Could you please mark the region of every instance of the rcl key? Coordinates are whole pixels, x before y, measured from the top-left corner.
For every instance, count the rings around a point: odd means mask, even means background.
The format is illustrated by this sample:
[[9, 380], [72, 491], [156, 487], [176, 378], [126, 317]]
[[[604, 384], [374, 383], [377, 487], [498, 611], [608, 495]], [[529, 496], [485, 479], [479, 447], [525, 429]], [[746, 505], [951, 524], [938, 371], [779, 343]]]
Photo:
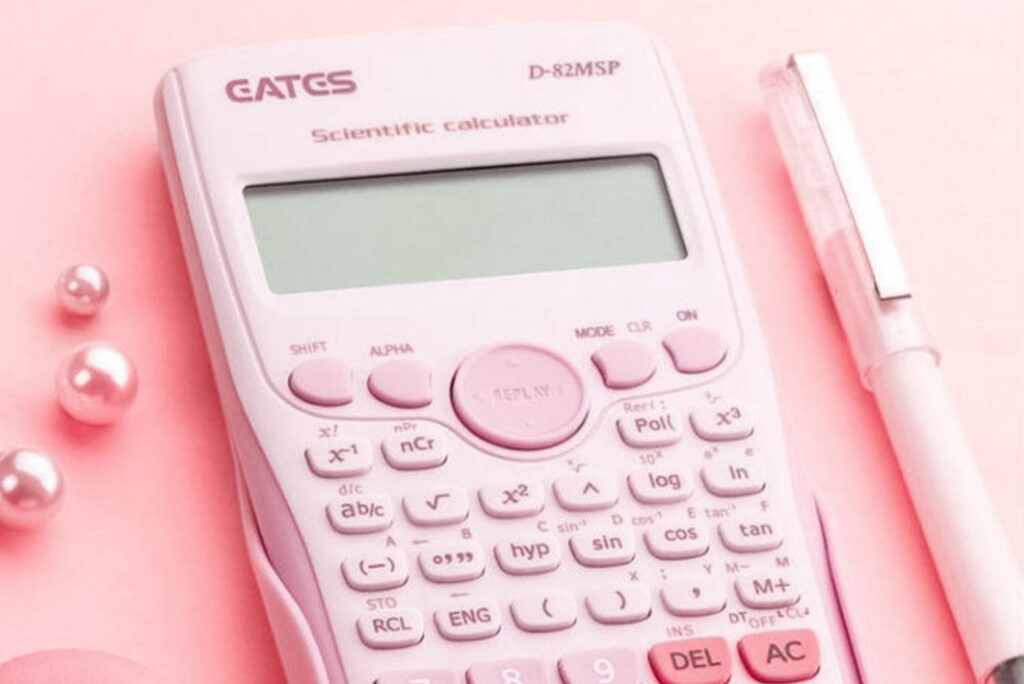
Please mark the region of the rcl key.
[[368, 647], [378, 649], [402, 648], [417, 644], [422, 640], [424, 632], [424, 623], [422, 615], [418, 611], [406, 610], [390, 610], [362, 616], [357, 622], [357, 629], [362, 640]]

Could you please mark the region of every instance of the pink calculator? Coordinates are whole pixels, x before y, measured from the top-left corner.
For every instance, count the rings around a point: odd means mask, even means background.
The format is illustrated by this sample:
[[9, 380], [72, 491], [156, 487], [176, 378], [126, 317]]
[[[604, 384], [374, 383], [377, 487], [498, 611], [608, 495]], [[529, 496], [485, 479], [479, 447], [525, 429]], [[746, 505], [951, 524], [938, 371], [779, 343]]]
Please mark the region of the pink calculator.
[[202, 55], [168, 72], [156, 94], [161, 146], [185, 253], [232, 443], [251, 557], [289, 681], [295, 684], [711, 684], [767, 682], [859, 683], [832, 582], [815, 506], [787, 460], [766, 348], [692, 117], [664, 51], [638, 30], [608, 25], [471, 29], [313, 40]]

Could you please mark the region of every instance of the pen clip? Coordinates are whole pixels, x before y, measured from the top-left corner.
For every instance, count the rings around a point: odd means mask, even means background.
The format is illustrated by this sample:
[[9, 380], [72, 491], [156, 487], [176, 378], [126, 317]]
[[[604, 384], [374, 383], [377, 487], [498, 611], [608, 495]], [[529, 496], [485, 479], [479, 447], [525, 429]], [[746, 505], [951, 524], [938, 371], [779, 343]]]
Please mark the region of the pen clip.
[[826, 149], [846, 200], [869, 265], [879, 299], [888, 300], [911, 297], [911, 289], [882, 205], [855, 137], [826, 58], [822, 53], [807, 52], [790, 55], [789, 66], [796, 73], [825, 144]]

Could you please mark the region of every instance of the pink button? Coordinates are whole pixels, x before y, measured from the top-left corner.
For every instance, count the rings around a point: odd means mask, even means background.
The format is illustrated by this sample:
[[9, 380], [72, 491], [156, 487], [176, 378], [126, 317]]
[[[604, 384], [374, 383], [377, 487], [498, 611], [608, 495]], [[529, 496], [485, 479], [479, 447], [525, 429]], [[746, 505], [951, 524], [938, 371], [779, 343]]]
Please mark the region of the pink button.
[[564, 684], [640, 684], [641, 679], [638, 658], [632, 650], [625, 648], [603, 648], [590, 651], [567, 655], [559, 660], [558, 665], [559, 672]]
[[538, 659], [519, 658], [471, 665], [467, 672], [467, 677], [469, 684], [548, 684], [549, 679], [544, 662]]
[[624, 340], [609, 343], [603, 346], [590, 357], [601, 374], [605, 385], [612, 389], [629, 389], [643, 384], [653, 376], [656, 368], [654, 357], [645, 345], [639, 342], [630, 340]]
[[394, 360], [383, 364], [374, 369], [368, 378], [368, 388], [377, 399], [387, 404], [402, 408], [419, 408], [431, 404], [431, 373], [419, 363], [409, 360]]
[[720, 365], [727, 354], [727, 347], [723, 338], [715, 331], [709, 328], [696, 326], [688, 326], [669, 333], [663, 340], [663, 345], [668, 352], [678, 372], [692, 374], [706, 372]]
[[758, 682], [779, 683], [804, 682], [816, 676], [820, 668], [820, 652], [816, 634], [812, 630], [803, 629], [752, 634], [742, 638], [738, 647], [741, 658], [748, 671]]
[[457, 677], [453, 671], [441, 669], [424, 669], [385, 673], [375, 679], [375, 684], [457, 684]]
[[293, 370], [289, 378], [289, 387], [296, 396], [306, 402], [322, 406], [339, 406], [347, 404], [353, 400], [352, 385], [352, 372], [348, 367], [336, 359], [328, 358], [316, 358], [302, 363]]
[[526, 450], [541, 449], [557, 445], [575, 434], [587, 416], [588, 404], [582, 379], [570, 363], [553, 351], [535, 345], [511, 343], [485, 348], [466, 358], [457, 370], [452, 389], [452, 398], [455, 410], [462, 422], [479, 437], [503, 447]]
[[731, 656], [727, 642], [722, 637], [709, 637], [670, 641], [657, 644], [650, 649], [648, 655], [650, 664], [660, 684], [726, 684], [730, 681], [732, 672]]

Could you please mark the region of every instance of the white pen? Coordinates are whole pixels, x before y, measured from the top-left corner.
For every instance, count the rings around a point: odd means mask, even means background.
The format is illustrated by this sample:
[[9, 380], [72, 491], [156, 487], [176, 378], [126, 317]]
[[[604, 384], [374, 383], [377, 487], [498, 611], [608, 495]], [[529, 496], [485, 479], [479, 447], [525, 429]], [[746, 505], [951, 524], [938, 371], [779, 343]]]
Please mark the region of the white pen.
[[976, 678], [983, 684], [1024, 684], [1024, 584], [938, 369], [939, 354], [924, 332], [887, 220], [852, 130], [825, 57], [818, 53], [792, 54], [787, 63], [766, 69], [761, 78], [767, 107], [837, 312], [865, 387], [874, 394]]

